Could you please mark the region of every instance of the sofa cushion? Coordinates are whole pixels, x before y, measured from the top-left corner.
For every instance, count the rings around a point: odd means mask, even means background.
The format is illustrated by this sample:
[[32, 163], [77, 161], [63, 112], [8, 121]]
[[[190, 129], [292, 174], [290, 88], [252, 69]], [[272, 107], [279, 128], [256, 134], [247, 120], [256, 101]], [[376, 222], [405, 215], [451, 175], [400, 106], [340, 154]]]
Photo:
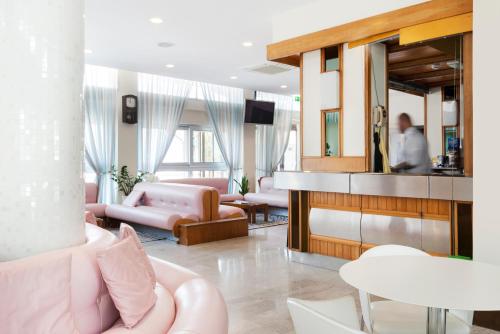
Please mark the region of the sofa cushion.
[[136, 190], [132, 190], [132, 191], [125, 199], [122, 204], [126, 206], [134, 207], [138, 205], [140, 202], [144, 194], [144, 191]]
[[95, 203], [97, 202], [98, 192], [98, 185], [95, 183], [85, 183], [85, 203]]
[[220, 219], [236, 218], [240, 217], [244, 217], [246, 216], [245, 211], [241, 209], [236, 207], [225, 205], [220, 205], [219, 208], [219, 215]]
[[144, 316], [142, 320], [131, 329], [126, 328], [121, 318], [107, 331], [102, 334], [120, 334], [124, 333], [129, 334], [160, 333], [167, 333], [174, 321], [176, 313], [174, 298], [168, 290], [160, 284], [156, 284], [155, 293], [157, 297], [157, 300], [155, 304], [148, 313]]
[[88, 203], [86, 204], [85, 205], [85, 209], [86, 211], [90, 211], [97, 217], [101, 217], [99, 218], [105, 217], [105, 211], [107, 206], [106, 204], [96, 203]]
[[130, 225], [122, 223], [120, 226], [119, 235], [121, 241], [129, 237], [134, 241], [135, 245], [142, 254], [143, 264], [146, 269], [149, 278], [153, 288], [156, 286], [156, 277], [155, 272], [147, 254], [143, 247], [141, 242], [134, 229]]
[[177, 312], [175, 321], [168, 333], [192, 333], [215, 334], [228, 334], [228, 323], [227, 312], [224, 300], [217, 288], [204, 279], [200, 278], [195, 278], [181, 285], [176, 291], [174, 296]]
[[221, 194], [220, 197], [220, 202], [230, 202], [238, 200], [242, 200], [245, 198], [240, 194]]
[[270, 206], [286, 208], [288, 207], [288, 197], [286, 193], [283, 194], [279, 193], [265, 193], [259, 192], [261, 193], [249, 193], [245, 195], [245, 200], [252, 202], [266, 203]]
[[228, 190], [228, 178], [185, 178], [183, 179], [173, 179], [163, 180], [160, 182], [167, 183], [171, 183], [196, 185], [212, 187], [216, 189], [220, 195], [227, 194]]
[[157, 299], [149, 277], [145, 263], [148, 259], [137, 247], [132, 237], [130, 236], [105, 250], [97, 253], [97, 260], [104, 280], [107, 286], [113, 301], [119, 312], [125, 327], [130, 328], [137, 324], [154, 305]]
[[129, 207], [122, 205], [114, 204], [107, 207], [106, 212], [106, 216], [112, 218], [128, 222], [132, 222], [164, 229], [172, 230], [175, 223], [180, 219], [189, 219], [195, 221], [199, 221], [199, 217], [195, 215], [182, 212], [178, 212], [171, 210], [146, 206]]
[[0, 333], [78, 333], [71, 311], [71, 253], [62, 253], [52, 256], [39, 255], [15, 261], [0, 263], [0, 289], [1, 293], [0, 304]]
[[210, 187], [198, 186], [183, 184], [174, 184], [152, 183], [143, 182], [135, 185], [134, 190], [144, 191], [143, 201], [142, 205], [144, 206], [160, 208], [176, 212], [182, 212], [195, 215], [202, 221], [207, 221], [211, 220], [212, 208], [211, 209], [212, 199], [212, 191], [216, 193], [214, 189]]

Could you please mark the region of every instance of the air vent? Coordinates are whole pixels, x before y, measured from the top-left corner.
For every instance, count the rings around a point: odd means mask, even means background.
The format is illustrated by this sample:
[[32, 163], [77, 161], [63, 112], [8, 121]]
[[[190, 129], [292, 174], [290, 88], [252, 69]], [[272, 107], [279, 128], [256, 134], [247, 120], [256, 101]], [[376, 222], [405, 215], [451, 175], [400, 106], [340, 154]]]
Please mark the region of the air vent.
[[294, 69], [294, 67], [289, 65], [271, 62], [269, 62], [262, 64], [248, 67], [244, 68], [246, 70], [251, 72], [255, 72], [264, 74], [273, 75], [290, 71], [290, 70]]

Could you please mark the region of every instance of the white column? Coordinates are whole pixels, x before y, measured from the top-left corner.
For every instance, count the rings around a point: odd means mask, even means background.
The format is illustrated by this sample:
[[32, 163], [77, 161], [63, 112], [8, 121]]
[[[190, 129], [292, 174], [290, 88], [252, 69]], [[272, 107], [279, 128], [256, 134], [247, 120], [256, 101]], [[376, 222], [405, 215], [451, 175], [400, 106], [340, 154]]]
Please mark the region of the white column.
[[46, 251], [80, 244], [85, 241], [83, 213], [84, 207], [84, 196], [82, 170], [83, 148], [83, 115], [81, 111], [81, 102], [83, 67], [84, 28], [83, 17], [83, 0], [0, 0], [0, 182], [0, 262], [28, 256]]
[[500, 29], [500, 1], [482, 0], [474, 0], [473, 21], [473, 136], [473, 191], [474, 195], [473, 214], [473, 254], [474, 260], [500, 265], [500, 258], [498, 254], [498, 248], [500, 237], [500, 221], [498, 195], [500, 188], [500, 176], [497, 169], [500, 164], [500, 156], [498, 146], [498, 140], [500, 117], [498, 110], [498, 79], [500, 75], [500, 68], [497, 63], [500, 46], [498, 42], [498, 33]]

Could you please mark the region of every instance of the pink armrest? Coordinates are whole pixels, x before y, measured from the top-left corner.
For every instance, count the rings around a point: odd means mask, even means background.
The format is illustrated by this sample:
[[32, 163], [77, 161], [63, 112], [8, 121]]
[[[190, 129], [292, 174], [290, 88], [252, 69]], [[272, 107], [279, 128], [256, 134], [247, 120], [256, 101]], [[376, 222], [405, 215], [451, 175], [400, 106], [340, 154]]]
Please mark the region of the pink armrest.
[[199, 275], [185, 268], [169, 262], [164, 261], [160, 259], [149, 256], [150, 260], [152, 264], [156, 274], [157, 281], [170, 291], [171, 294], [174, 295], [177, 289], [184, 283], [192, 279], [201, 277]]

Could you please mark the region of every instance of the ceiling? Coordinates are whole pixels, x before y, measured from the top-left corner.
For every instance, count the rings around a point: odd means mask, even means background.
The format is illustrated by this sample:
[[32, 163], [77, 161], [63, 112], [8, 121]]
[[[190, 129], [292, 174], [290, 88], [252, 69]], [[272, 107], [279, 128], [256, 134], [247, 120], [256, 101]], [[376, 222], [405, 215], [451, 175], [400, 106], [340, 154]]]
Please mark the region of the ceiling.
[[392, 83], [403, 83], [409, 88], [413, 87], [417, 89], [427, 90], [433, 87], [440, 87], [456, 84], [460, 77], [460, 70], [452, 67], [456, 66], [455, 61], [460, 61], [460, 52], [461, 40], [459, 36], [454, 37], [444, 38], [431, 41], [404, 46], [399, 46], [399, 40], [396, 39], [386, 42], [388, 53], [388, 64], [389, 78]]
[[[265, 74], [248, 71], [246, 68], [266, 63], [266, 45], [272, 42], [272, 25], [271, 18], [276, 14], [315, 0], [258, 0], [246, 1], [224, 0], [211, 1], [201, 0], [195, 1], [183, 0], [86, 0], [86, 48], [93, 52], [86, 55], [86, 63], [140, 72], [150, 73], [283, 94], [297, 94], [299, 90], [299, 72], [296, 68], [277, 74]], [[157, 16], [164, 21], [160, 24], [153, 24], [148, 20]], [[174, 43], [172, 47], [162, 48], [157, 45], [161, 42]], [[243, 41], [252, 41], [253, 47], [242, 47]], [[174, 68], [166, 68], [166, 64], [174, 64]], [[234, 75], [238, 79], [229, 79]]]

